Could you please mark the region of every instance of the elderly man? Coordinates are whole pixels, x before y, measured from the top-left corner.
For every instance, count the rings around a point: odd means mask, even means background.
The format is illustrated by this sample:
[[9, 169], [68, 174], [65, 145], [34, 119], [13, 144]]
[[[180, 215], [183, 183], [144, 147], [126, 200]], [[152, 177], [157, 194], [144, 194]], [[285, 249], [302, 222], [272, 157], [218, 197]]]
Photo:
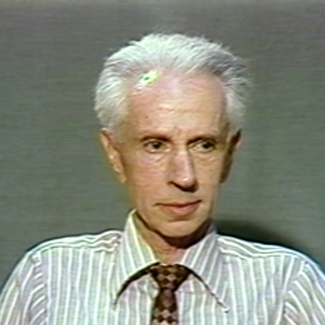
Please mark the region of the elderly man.
[[138, 41], [130, 44], [107, 59], [96, 89], [95, 109], [102, 125], [100, 138], [108, 158], [120, 182], [126, 185], [134, 209], [128, 217], [124, 231], [108, 231], [95, 235], [86, 235], [48, 241], [29, 251], [15, 269], [4, 289], [0, 302], [0, 325], [46, 325], [106, 325], [110, 324], [155, 325], [161, 324], [202, 325], [281, 325], [325, 325], [325, 279], [318, 266], [301, 254], [281, 247], [267, 246], [218, 235], [211, 224], [211, 213], [218, 199], [222, 183], [226, 181], [232, 164], [234, 154], [240, 143], [243, 96], [247, 84], [243, 62], [221, 46], [201, 38], [193, 38], [180, 35], [149, 35]]

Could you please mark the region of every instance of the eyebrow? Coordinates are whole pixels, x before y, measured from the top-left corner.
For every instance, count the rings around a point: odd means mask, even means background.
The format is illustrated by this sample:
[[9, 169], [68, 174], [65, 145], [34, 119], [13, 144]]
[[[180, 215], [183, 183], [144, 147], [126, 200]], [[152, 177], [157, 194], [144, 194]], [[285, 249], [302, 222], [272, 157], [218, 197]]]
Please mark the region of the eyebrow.
[[[187, 143], [191, 143], [204, 139], [208, 139], [213, 140], [217, 142], [221, 142], [225, 140], [226, 136], [224, 132], [218, 133], [220, 132], [216, 133], [203, 133], [194, 135], [188, 139]], [[155, 132], [150, 134], [149, 133], [142, 136], [137, 137], [137, 141], [144, 142], [148, 140], [153, 139], [164, 141], [166, 142], [171, 141], [171, 138], [162, 133]]]
[[135, 138], [141, 142], [143, 142], [151, 139], [155, 139], [164, 141], [168, 141], [171, 139], [165, 135], [158, 133], [153, 133], [149, 134], [141, 136], [141, 135]]

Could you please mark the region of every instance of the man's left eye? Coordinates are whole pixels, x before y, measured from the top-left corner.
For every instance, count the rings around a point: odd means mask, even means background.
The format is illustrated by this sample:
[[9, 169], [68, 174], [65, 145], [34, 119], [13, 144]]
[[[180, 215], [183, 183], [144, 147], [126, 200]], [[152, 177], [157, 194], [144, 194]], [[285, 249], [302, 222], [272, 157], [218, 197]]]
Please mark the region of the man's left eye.
[[201, 140], [194, 144], [194, 149], [201, 152], [209, 152], [215, 149], [216, 147], [216, 145], [214, 141], [210, 140]]

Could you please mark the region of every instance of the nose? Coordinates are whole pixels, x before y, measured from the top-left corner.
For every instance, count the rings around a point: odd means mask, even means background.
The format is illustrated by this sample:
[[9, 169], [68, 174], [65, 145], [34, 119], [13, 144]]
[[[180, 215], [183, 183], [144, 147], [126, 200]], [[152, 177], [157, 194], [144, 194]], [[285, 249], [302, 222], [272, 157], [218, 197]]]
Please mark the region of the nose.
[[190, 153], [186, 150], [180, 150], [173, 153], [169, 163], [169, 182], [180, 189], [184, 191], [191, 192], [195, 192], [198, 185], [197, 178], [194, 161]]

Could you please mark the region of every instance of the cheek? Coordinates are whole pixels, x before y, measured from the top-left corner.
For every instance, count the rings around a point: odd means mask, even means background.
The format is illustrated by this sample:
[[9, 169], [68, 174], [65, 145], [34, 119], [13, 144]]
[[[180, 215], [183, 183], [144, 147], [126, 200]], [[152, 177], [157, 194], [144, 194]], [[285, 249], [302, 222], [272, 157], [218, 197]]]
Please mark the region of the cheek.
[[205, 186], [207, 188], [214, 188], [220, 184], [221, 178], [221, 174], [222, 176], [224, 166], [223, 159], [220, 157], [216, 157], [206, 160], [198, 160], [196, 164], [196, 168], [198, 180], [200, 184]]
[[160, 187], [164, 178], [166, 169], [166, 165], [164, 161], [161, 157], [150, 157], [136, 154], [128, 158], [127, 160], [129, 163], [125, 164], [125, 169], [126, 173], [127, 181], [130, 187], [137, 188], [141, 187], [141, 190], [147, 192], [152, 191], [152, 187]]
[[136, 209], [143, 212], [143, 209], [148, 209], [153, 203], [157, 201], [162, 194], [164, 181], [164, 169], [161, 164], [148, 159], [134, 159], [132, 164], [126, 169], [127, 175], [127, 180], [126, 185], [128, 189], [130, 199]]

